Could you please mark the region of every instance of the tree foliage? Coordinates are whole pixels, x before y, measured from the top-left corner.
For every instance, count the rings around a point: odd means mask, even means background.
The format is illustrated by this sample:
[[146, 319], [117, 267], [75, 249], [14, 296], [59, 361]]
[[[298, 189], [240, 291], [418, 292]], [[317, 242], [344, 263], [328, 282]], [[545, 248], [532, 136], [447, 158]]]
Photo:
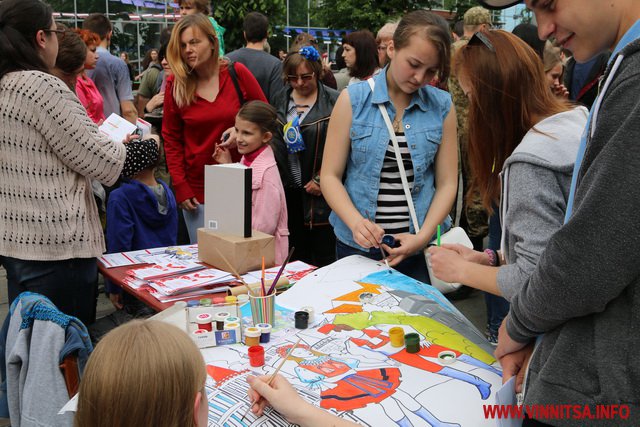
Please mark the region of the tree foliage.
[[271, 29], [276, 25], [280, 25], [285, 22], [286, 10], [286, 4], [285, 0], [246, 0], [242, 1], [232, 0], [220, 0], [215, 2], [213, 15], [220, 25], [222, 25], [226, 30], [224, 37], [225, 43], [225, 50], [229, 52], [242, 46], [244, 43], [242, 28], [244, 17], [248, 12], [256, 11], [262, 13], [268, 17]]
[[391, 20], [397, 19], [408, 12], [418, 9], [438, 8], [454, 12], [461, 17], [467, 9], [478, 4], [476, 0], [446, 0], [442, 2], [425, 0], [323, 0], [321, 5], [315, 8], [314, 15], [320, 25], [338, 29], [368, 29], [375, 33], [382, 25]]

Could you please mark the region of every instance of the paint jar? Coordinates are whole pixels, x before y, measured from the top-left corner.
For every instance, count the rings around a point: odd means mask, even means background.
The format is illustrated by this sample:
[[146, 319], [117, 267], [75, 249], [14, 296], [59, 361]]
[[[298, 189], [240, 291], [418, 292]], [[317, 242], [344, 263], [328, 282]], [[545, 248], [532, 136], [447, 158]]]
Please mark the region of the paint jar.
[[216, 328], [216, 330], [223, 330], [224, 328], [225, 319], [229, 317], [231, 313], [225, 312], [219, 312], [215, 314]]
[[295, 328], [300, 329], [308, 329], [309, 313], [305, 311], [297, 311], [294, 315], [295, 324]]
[[237, 300], [239, 305], [242, 305], [248, 302], [249, 300], [249, 296], [246, 294], [239, 294], [241, 295], [237, 295]]
[[261, 333], [260, 329], [256, 327], [248, 327], [244, 329], [245, 345], [250, 346], [248, 347], [255, 346], [259, 346], [259, 344]]
[[248, 352], [249, 362], [252, 367], [260, 367], [264, 365], [265, 361], [264, 352], [264, 348], [259, 345], [256, 345], [249, 347]]
[[238, 323], [225, 323], [225, 329], [228, 330], [233, 331], [235, 332], [236, 342], [241, 342], [241, 331], [240, 324]]
[[210, 306], [212, 302], [210, 298], [203, 298], [199, 300], [200, 306]]
[[216, 305], [225, 304], [225, 297], [214, 297], [212, 301], [213, 304]]
[[300, 311], [305, 311], [309, 314], [309, 318], [308, 319], [309, 323], [313, 323], [315, 318], [315, 312], [313, 307], [309, 306], [305, 306], [300, 309]]
[[200, 301], [196, 300], [191, 300], [187, 301], [187, 307], [190, 308], [196, 307], [200, 306]]
[[456, 353], [454, 351], [446, 350], [438, 353], [438, 359], [442, 365], [448, 365], [453, 363], [456, 361], [457, 357]]
[[409, 333], [404, 336], [404, 339], [407, 353], [418, 353], [420, 349], [420, 335], [416, 333]]
[[251, 306], [252, 317], [254, 326], [260, 323], [268, 323], [273, 325], [275, 321], [275, 293], [266, 296], [262, 296], [261, 289], [253, 289], [249, 291], [249, 299]]
[[238, 300], [236, 296], [232, 295], [225, 297], [225, 303], [230, 305], [234, 305], [236, 304]]
[[208, 331], [212, 331], [212, 317], [210, 314], [206, 313], [197, 314], [196, 321], [199, 329], [204, 329]]
[[403, 328], [399, 327], [394, 327], [389, 330], [389, 335], [392, 348], [393, 347], [403, 347], [404, 345], [405, 336]]
[[225, 329], [229, 329], [227, 327], [227, 324], [232, 323], [240, 323], [240, 319], [238, 317], [232, 316], [230, 316], [224, 319], [224, 323]]
[[270, 336], [272, 329], [272, 325], [267, 323], [261, 323], [256, 325], [256, 327], [260, 329], [261, 331], [260, 343], [268, 343], [270, 340]]

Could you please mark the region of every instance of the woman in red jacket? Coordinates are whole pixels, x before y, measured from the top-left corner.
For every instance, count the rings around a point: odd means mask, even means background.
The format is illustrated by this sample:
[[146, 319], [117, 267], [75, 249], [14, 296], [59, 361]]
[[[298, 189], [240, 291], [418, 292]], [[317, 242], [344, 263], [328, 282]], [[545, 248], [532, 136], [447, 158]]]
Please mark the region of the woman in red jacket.
[[[216, 163], [212, 156], [217, 145], [223, 141], [223, 135], [229, 135], [227, 145], [235, 141], [234, 123], [236, 115], [244, 101], [255, 100], [266, 101], [263, 92], [252, 74], [240, 63], [231, 65], [218, 57], [218, 40], [212, 26], [203, 14], [185, 16], [174, 28], [167, 50], [167, 58], [174, 75], [168, 79], [165, 92], [163, 130], [167, 163], [176, 195], [176, 199], [183, 211], [191, 242], [197, 242], [197, 228], [204, 226], [204, 165]], [[241, 158], [234, 148], [231, 153], [235, 162]]]

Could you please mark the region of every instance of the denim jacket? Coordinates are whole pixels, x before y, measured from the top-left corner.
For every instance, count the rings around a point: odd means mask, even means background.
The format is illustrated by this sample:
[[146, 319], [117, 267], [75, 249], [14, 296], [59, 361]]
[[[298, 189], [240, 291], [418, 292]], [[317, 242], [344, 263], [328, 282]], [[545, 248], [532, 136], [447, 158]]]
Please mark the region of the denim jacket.
[[[377, 210], [377, 201], [381, 172], [385, 153], [390, 142], [389, 134], [378, 107], [380, 103], [385, 104], [391, 120], [395, 117], [396, 111], [389, 98], [386, 80], [387, 67], [372, 78], [376, 81], [373, 93], [367, 81], [350, 85], [347, 89], [350, 97], [352, 108], [352, 122], [350, 130], [351, 145], [345, 171], [344, 186], [357, 210], [364, 216], [374, 218]], [[441, 142], [444, 120], [450, 110], [452, 101], [448, 93], [434, 87], [426, 86], [415, 92], [411, 101], [404, 114], [403, 121], [404, 130], [414, 169], [414, 179], [412, 194], [418, 220], [423, 224], [435, 192], [435, 172], [434, 159]], [[364, 250], [353, 239], [351, 230], [333, 211], [329, 217], [337, 238], [347, 245]], [[444, 225], [445, 232], [450, 226], [450, 219], [446, 218]], [[415, 233], [414, 226], [410, 224], [410, 233]]]

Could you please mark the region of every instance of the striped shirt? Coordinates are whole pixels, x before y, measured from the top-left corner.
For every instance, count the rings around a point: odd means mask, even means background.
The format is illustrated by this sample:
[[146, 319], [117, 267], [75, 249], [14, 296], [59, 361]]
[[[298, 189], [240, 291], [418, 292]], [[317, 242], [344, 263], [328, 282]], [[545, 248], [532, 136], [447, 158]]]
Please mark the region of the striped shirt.
[[[300, 159], [300, 152], [288, 154], [288, 166], [293, 182], [295, 188], [301, 188], [307, 183], [302, 183], [302, 175]], [[299, 118], [300, 125], [312, 107], [308, 105], [297, 105], [292, 97], [290, 97], [288, 107], [286, 121], [291, 122], [297, 115]]]
[[[375, 222], [383, 228], [386, 234], [408, 233], [409, 229], [410, 219], [408, 206], [404, 191], [393, 145], [390, 139], [386, 151], [380, 176], [380, 182], [377, 203], [377, 209]], [[413, 166], [404, 133], [396, 133], [399, 147], [410, 190], [413, 188], [414, 176]]]

